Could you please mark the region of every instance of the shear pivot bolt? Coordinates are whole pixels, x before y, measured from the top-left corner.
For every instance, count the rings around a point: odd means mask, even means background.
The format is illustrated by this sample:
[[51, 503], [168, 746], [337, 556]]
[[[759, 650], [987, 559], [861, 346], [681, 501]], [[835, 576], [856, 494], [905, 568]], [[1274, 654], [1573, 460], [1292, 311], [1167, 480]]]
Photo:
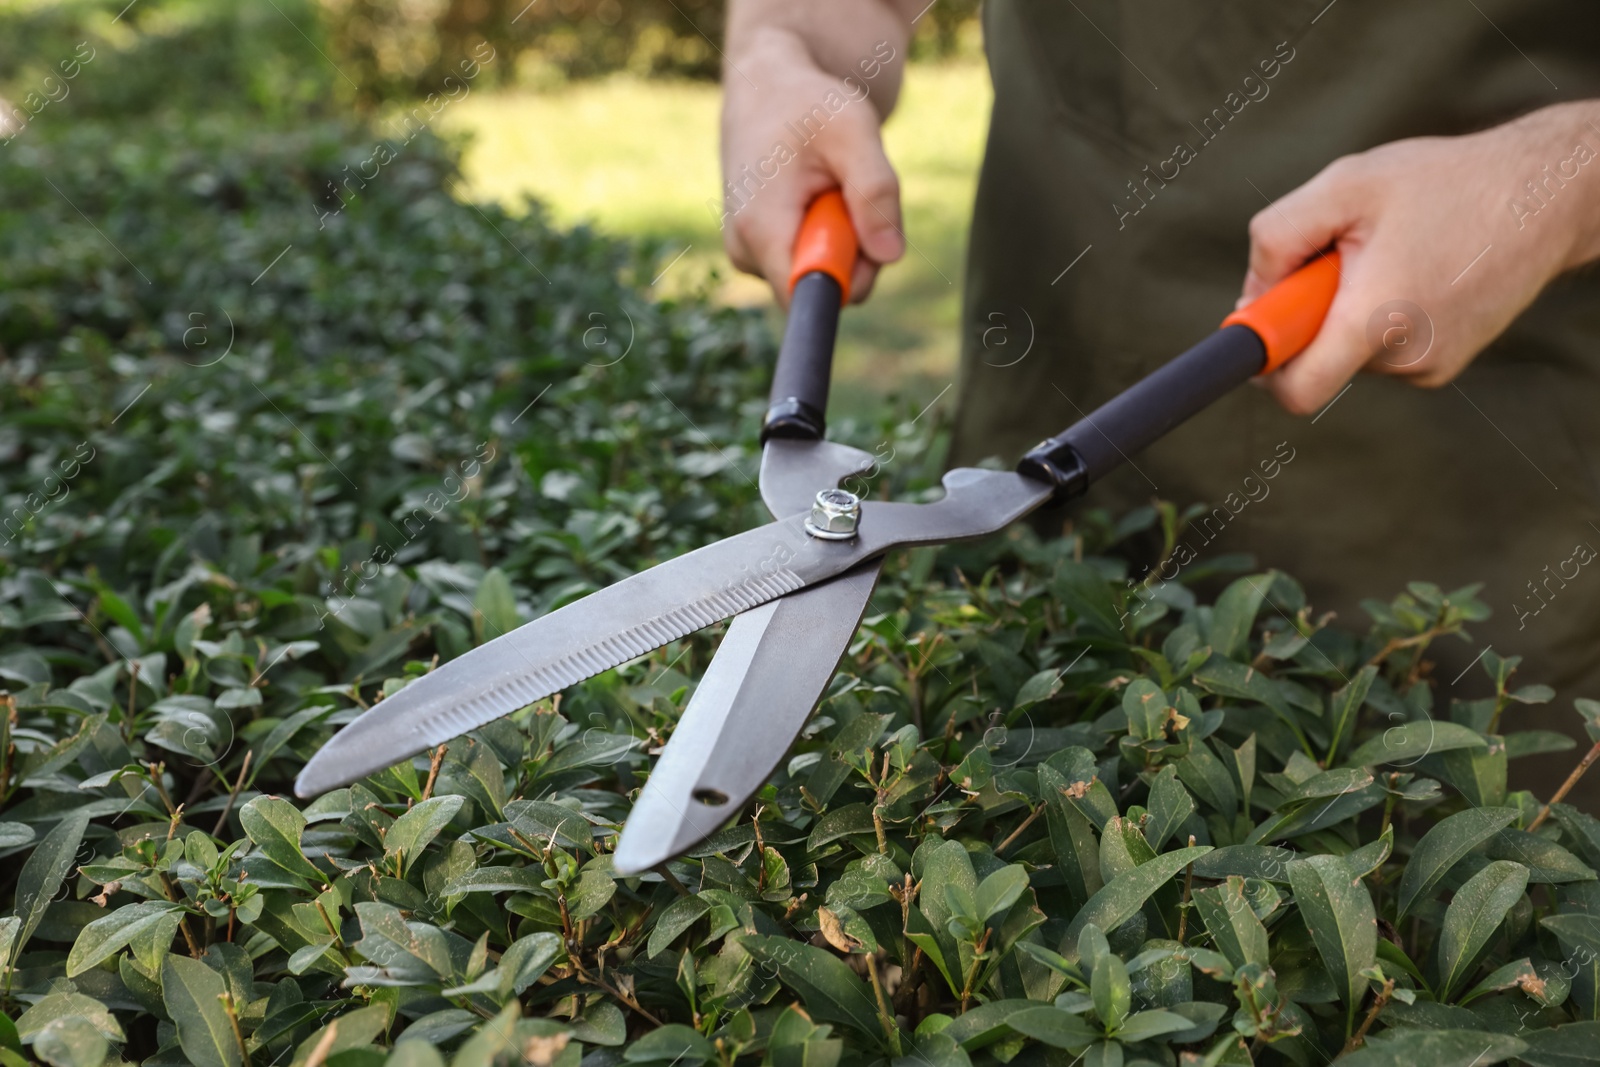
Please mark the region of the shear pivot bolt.
[[840, 489], [828, 489], [818, 493], [805, 526], [807, 533], [814, 537], [829, 540], [849, 540], [856, 536], [860, 515], [860, 498], [854, 494]]

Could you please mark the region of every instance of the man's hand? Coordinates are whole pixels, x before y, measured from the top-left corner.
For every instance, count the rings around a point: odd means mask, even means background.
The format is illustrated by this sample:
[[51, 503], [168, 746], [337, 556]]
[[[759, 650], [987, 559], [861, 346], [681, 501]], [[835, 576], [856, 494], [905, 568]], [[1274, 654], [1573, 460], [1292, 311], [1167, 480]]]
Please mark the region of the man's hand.
[[820, 192], [840, 188], [860, 241], [860, 257], [851, 286], [854, 302], [867, 297], [880, 265], [896, 260], [904, 253], [898, 181], [883, 149], [879, 128], [896, 100], [916, 4], [905, 0], [808, 0], [802, 5], [783, 0], [738, 0], [729, 11], [722, 128], [724, 194], [723, 237], [734, 266], [767, 279], [780, 303], [787, 305], [791, 252], [805, 208]]
[[[1250, 262], [1240, 303], [1254, 298], [1321, 250], [1336, 245], [1341, 255], [1341, 285], [1318, 337], [1304, 353], [1264, 381], [1284, 407], [1297, 415], [1318, 412], [1360, 369], [1395, 375], [1427, 388], [1447, 384], [1524, 310], [1555, 275], [1600, 256], [1600, 101], [1553, 106], [1476, 135], [1400, 141], [1337, 160], [1310, 181], [1257, 214], [1250, 223]], [[1429, 321], [1417, 323], [1406, 309], [1384, 307], [1397, 302], [1415, 304]]]

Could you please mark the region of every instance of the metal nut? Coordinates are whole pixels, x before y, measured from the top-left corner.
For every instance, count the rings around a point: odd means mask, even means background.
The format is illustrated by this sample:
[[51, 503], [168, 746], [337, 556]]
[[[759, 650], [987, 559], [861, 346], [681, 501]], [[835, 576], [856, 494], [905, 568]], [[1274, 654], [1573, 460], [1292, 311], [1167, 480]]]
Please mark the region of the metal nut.
[[813, 537], [829, 540], [849, 540], [856, 536], [860, 515], [860, 498], [854, 494], [841, 489], [827, 489], [818, 493], [805, 526], [806, 532]]

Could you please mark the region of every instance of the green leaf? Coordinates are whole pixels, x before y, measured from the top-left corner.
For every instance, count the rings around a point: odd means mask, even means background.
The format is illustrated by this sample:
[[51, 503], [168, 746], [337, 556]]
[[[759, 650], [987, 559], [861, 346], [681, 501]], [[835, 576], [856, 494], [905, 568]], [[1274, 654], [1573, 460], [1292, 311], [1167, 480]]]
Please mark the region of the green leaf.
[[1193, 900], [1207, 931], [1212, 934], [1216, 946], [1237, 969], [1248, 963], [1267, 964], [1269, 955], [1268, 933], [1246, 898], [1244, 878], [1231, 875], [1223, 885], [1194, 891]]
[[873, 995], [862, 980], [841, 959], [811, 945], [779, 937], [747, 934], [739, 937], [738, 942], [757, 964], [772, 968], [781, 982], [799, 994], [813, 1018], [849, 1027], [878, 1046], [883, 1047], [884, 1037]]
[[1299, 855], [1292, 850], [1264, 845], [1231, 845], [1218, 848], [1194, 864], [1196, 877], [1219, 881], [1233, 875], [1281, 883], [1288, 882], [1287, 864]]
[[651, 933], [647, 947], [647, 956], [653, 958], [673, 943], [680, 935], [711, 910], [712, 903], [701, 895], [679, 896], [660, 914]]
[[1117, 877], [1097, 892], [1073, 918], [1063, 937], [1064, 953], [1069, 960], [1077, 960], [1077, 935], [1091, 923], [1103, 930], [1113, 931], [1142, 908], [1146, 900], [1188, 865], [1211, 851], [1211, 846], [1193, 846], [1163, 854]]
[[443, 896], [454, 896], [476, 892], [532, 892], [541, 888], [546, 877], [543, 871], [534, 867], [509, 867], [495, 866], [472, 869], [449, 881], [443, 889]]
[[1375, 964], [1377, 933], [1375, 908], [1365, 885], [1353, 875], [1343, 858], [1327, 855], [1318, 855], [1288, 864], [1289, 878], [1298, 907], [1327, 970], [1352, 1017], [1365, 992], [1367, 981], [1360, 973]]
[[19, 956], [41, 921], [50, 902], [57, 894], [70, 871], [88, 822], [88, 812], [80, 809], [66, 815], [33, 850], [18, 876], [14, 911], [22, 921], [11, 942], [11, 959], [0, 963], [9, 963]]
[[453, 819], [465, 802], [465, 798], [458, 795], [434, 797], [419, 803], [397, 818], [384, 837], [385, 858], [397, 864], [397, 870], [403, 873], [406, 865], [420, 855], [426, 847]]
[[74, 977], [98, 965], [141, 936], [148, 936], [158, 941], [164, 939], [169, 943], [183, 917], [183, 909], [179, 905], [165, 901], [142, 901], [121, 907], [82, 928], [68, 956], [66, 966], [68, 977]]
[[408, 1028], [385, 1061], [383, 1067], [446, 1067], [446, 1061], [440, 1053], [428, 1040], [417, 1038], [406, 1039], [412, 1028]]
[[1375, 839], [1345, 855], [1344, 859], [1355, 877], [1364, 878], [1384, 863], [1393, 852], [1394, 828], [1391, 824]]
[[542, 976], [552, 963], [565, 952], [561, 936], [553, 932], [541, 931], [520, 938], [507, 948], [501, 957], [498, 967], [500, 975], [500, 992], [503, 997], [520, 996]]
[[1523, 830], [1508, 828], [1500, 831], [1488, 842], [1484, 852], [1489, 858], [1509, 860], [1523, 864], [1529, 871], [1529, 881], [1538, 884], [1557, 884], [1597, 880], [1597, 873], [1571, 852], [1551, 840]]
[[328, 878], [304, 857], [301, 846], [301, 837], [307, 822], [300, 811], [282, 797], [260, 796], [248, 802], [240, 811], [240, 823], [247, 836], [268, 859], [288, 873], [307, 879], [315, 885], [323, 884]]
[[1524, 957], [1496, 968], [1470, 991], [1461, 997], [1459, 1003], [1464, 1006], [1472, 1000], [1489, 993], [1526, 985], [1536, 988], [1543, 983], [1533, 965], [1530, 958]]
[[1593, 1067], [1600, 1044], [1600, 1020], [1569, 1023], [1550, 1029], [1528, 1031], [1521, 1035], [1528, 1045], [1520, 1054], [1522, 1060], [1533, 1067]]
[[1486, 749], [1488, 744], [1483, 736], [1467, 727], [1453, 722], [1422, 719], [1410, 721], [1390, 728], [1359, 746], [1345, 761], [1351, 766], [1373, 766], [1383, 764], [1413, 765], [1429, 755], [1463, 749]]
[[1109, 1031], [1114, 1031], [1121, 1026], [1129, 1011], [1131, 1004], [1131, 982], [1125, 965], [1121, 958], [1108, 951], [1096, 960], [1091, 975], [1091, 993], [1096, 1013], [1102, 1024]]
[[1008, 1016], [1005, 1023], [1019, 1033], [1053, 1047], [1065, 1049], [1080, 1049], [1100, 1039], [1104, 1036], [1078, 1015], [1049, 1006], [1041, 1006], [1023, 1009]]
[[1527, 1047], [1525, 1042], [1516, 1037], [1475, 1030], [1432, 1030], [1390, 1029], [1375, 1037], [1369, 1037], [1365, 1047], [1337, 1060], [1341, 1067], [1486, 1067], [1515, 1057]]
[[34, 1037], [33, 1052], [40, 1060], [55, 1067], [99, 1067], [105, 1060], [109, 1046], [106, 1038], [91, 1021], [79, 1015], [53, 1020]]
[[[1131, 1044], [1195, 1028], [1195, 1020], [1175, 1012], [1163, 1010], [1145, 1010], [1127, 1017], [1114, 1036], [1120, 1041]], [[1205, 1009], [1216, 1009], [1215, 1015], [1219, 1018], [1223, 1012], [1222, 1005], [1198, 1004], [1195, 1006]]]
[[[566, 897], [570, 919], [575, 922], [586, 920], [597, 914], [609, 901], [616, 891], [617, 882], [603, 870], [591, 868], [583, 871], [576, 883], [567, 890]], [[768, 885], [772, 884], [769, 871]], [[775, 849], [768, 852], [776, 856]]]
[[90, 1021], [109, 1042], [125, 1042], [126, 1037], [120, 1025], [105, 1004], [85, 994], [74, 992], [67, 986], [48, 993], [31, 1006], [16, 1022], [16, 1029], [22, 1042], [30, 1042], [54, 1023], [69, 1018], [81, 1018]]
[[1234, 581], [1219, 595], [1213, 607], [1207, 634], [1208, 642], [1215, 652], [1230, 659], [1247, 658], [1250, 634], [1256, 617], [1275, 577], [1273, 571], [1260, 574], [1245, 576]]
[[1170, 706], [1161, 688], [1149, 679], [1141, 677], [1131, 681], [1122, 694], [1121, 706], [1128, 719], [1130, 733], [1134, 736], [1146, 740], [1156, 740], [1164, 736], [1165, 724]]
[[1196, 745], [1189, 755], [1173, 765], [1178, 778], [1203, 802], [1218, 813], [1231, 818], [1238, 809], [1239, 798], [1235, 784], [1225, 765], [1203, 745]]
[[1178, 780], [1176, 769], [1170, 765], [1162, 768], [1151, 783], [1149, 800], [1147, 806], [1151, 818], [1145, 828], [1145, 837], [1151, 847], [1159, 851], [1169, 838], [1196, 809], [1195, 800]]
[[1482, 808], [1463, 811], [1442, 820], [1425, 834], [1415, 847], [1403, 870], [1398, 897], [1397, 922], [1405, 917], [1413, 906], [1434, 888], [1457, 863], [1476, 847], [1486, 841], [1517, 818], [1517, 810], [1509, 808]]
[[1564, 944], [1594, 954], [1600, 954], [1600, 916], [1575, 913], [1568, 913], [1542, 918], [1539, 924], [1551, 931]]
[[1013, 702], [1013, 710], [1033, 705], [1049, 699], [1055, 695], [1062, 687], [1062, 673], [1053, 669], [1047, 669], [1034, 674], [1019, 688]]
[[480, 644], [512, 631], [521, 625], [522, 619], [516, 607], [515, 598], [509, 579], [503, 571], [497, 567], [485, 572], [474, 597], [474, 628]]
[[1354, 732], [1360, 709], [1365, 703], [1378, 670], [1375, 665], [1367, 665], [1362, 668], [1352, 680], [1331, 695], [1329, 720], [1331, 740], [1326, 766], [1334, 765], [1337, 751]]
[[222, 1000], [227, 988], [223, 976], [202, 962], [171, 953], [164, 961], [162, 968], [162, 987], [164, 1004], [177, 1030], [178, 1039], [184, 1053], [195, 1067], [238, 1067], [242, 1062], [242, 1052]]
[[1021, 864], [1011, 864], [988, 875], [978, 886], [976, 892], [976, 915], [983, 922], [1010, 909], [1027, 889], [1029, 882], [1028, 870]]
[[9, 849], [18, 848], [27, 844], [34, 840], [36, 833], [32, 827], [20, 822], [0, 822], [0, 848]]
[[680, 1024], [668, 1024], [649, 1032], [630, 1045], [623, 1053], [623, 1061], [631, 1063], [661, 1063], [694, 1065], [703, 1064], [717, 1057], [716, 1049], [709, 1040], [690, 1027]]
[[[298, 1046], [291, 1067], [306, 1067], [314, 1050], [321, 1048], [327, 1056], [328, 1067], [341, 1067], [338, 1053], [360, 1049], [368, 1045], [389, 1027], [390, 1009], [386, 1004], [374, 1004], [341, 1014]], [[492, 1041], [508, 1035], [493, 1024], [507, 1018], [503, 1014], [478, 1032], [489, 1035]], [[328, 1030], [334, 1030], [330, 1043], [323, 1047], [322, 1042], [329, 1040]]]
[[1491, 863], [1468, 880], [1454, 896], [1446, 912], [1438, 943], [1441, 1001], [1447, 1001], [1458, 982], [1465, 978], [1478, 953], [1488, 942], [1514, 904], [1521, 900], [1528, 884], [1528, 869], [1521, 864], [1500, 860]]

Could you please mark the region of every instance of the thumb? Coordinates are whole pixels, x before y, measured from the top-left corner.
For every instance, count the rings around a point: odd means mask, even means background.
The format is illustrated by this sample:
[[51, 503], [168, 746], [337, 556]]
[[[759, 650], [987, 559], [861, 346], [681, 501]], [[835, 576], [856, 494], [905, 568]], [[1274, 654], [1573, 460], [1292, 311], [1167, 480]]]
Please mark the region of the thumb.
[[859, 239], [861, 255], [879, 264], [897, 261], [905, 252], [898, 179], [886, 155], [875, 125], [873, 129], [852, 137], [841, 137], [828, 146], [827, 161], [832, 172], [837, 176], [850, 217]]
[[1362, 197], [1337, 160], [1313, 179], [1257, 213], [1249, 222], [1249, 262], [1240, 304], [1253, 300], [1350, 230], [1359, 221]]

